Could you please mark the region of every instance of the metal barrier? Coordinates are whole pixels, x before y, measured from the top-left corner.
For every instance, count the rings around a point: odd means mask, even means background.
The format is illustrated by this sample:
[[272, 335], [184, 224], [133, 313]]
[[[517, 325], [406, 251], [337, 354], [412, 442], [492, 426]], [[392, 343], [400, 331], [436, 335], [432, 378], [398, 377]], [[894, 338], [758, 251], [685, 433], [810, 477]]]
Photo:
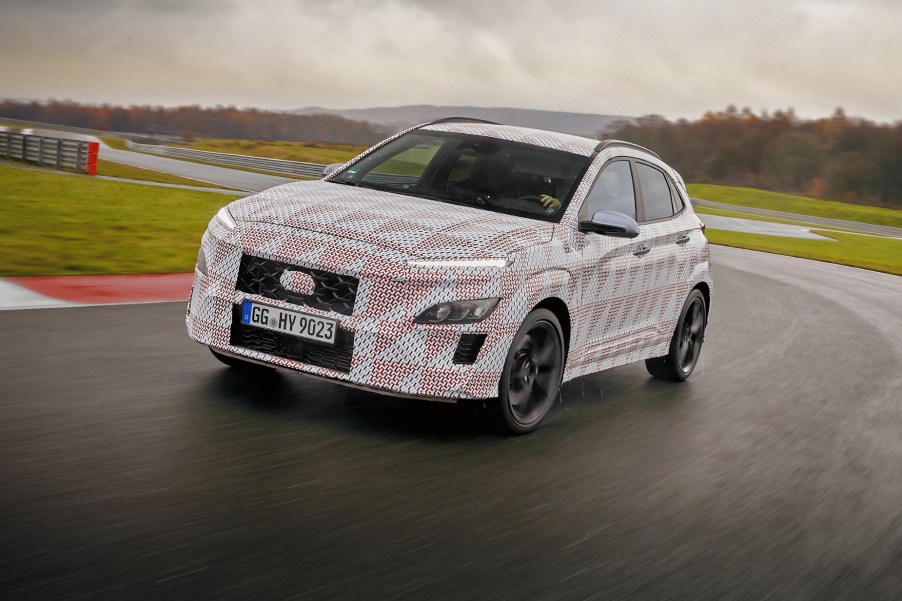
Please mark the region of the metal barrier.
[[43, 166], [77, 170], [96, 176], [99, 143], [75, 140], [0, 131], [0, 157], [32, 163]]
[[326, 165], [322, 164], [283, 160], [233, 154], [197, 150], [160, 145], [143, 144], [127, 141], [127, 147], [133, 150], [185, 159], [193, 159], [213, 163], [237, 166], [290, 175], [315, 178], [321, 178]]

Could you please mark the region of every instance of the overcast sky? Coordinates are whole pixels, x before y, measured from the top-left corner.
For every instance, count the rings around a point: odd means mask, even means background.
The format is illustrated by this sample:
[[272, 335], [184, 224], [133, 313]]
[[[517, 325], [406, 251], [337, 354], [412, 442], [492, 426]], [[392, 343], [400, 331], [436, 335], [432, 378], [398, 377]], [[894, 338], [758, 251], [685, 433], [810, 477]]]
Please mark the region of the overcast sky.
[[757, 111], [793, 107], [800, 116], [825, 116], [841, 105], [850, 114], [882, 121], [902, 120], [902, 0], [519, 0], [0, 0], [0, 98], [70, 99], [87, 102], [224, 105], [287, 109], [316, 105], [337, 108], [432, 104], [520, 107], [635, 116], [649, 113], [692, 118], [731, 103]]

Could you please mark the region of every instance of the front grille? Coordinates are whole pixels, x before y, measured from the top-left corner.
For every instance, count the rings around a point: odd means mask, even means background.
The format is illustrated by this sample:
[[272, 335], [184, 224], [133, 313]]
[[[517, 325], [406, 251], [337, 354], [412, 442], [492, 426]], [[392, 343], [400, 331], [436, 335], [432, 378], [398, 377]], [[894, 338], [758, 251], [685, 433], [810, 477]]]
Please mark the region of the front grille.
[[470, 364], [474, 363], [486, 339], [486, 334], [462, 334], [453, 358], [453, 363], [458, 364]]
[[[359, 282], [356, 277], [338, 274], [244, 254], [241, 260], [236, 286], [239, 291], [327, 311], [333, 311], [348, 316], [352, 314]], [[309, 294], [298, 294], [284, 288], [280, 280], [285, 269], [302, 272], [310, 276], [314, 282], [314, 290]]]
[[336, 335], [336, 342], [334, 346], [323, 345], [294, 336], [259, 328], [241, 323], [241, 304], [233, 306], [233, 315], [230, 340], [232, 346], [263, 352], [272, 355], [302, 362], [311, 365], [327, 368], [346, 373], [350, 371], [354, 340], [354, 332], [339, 328]]

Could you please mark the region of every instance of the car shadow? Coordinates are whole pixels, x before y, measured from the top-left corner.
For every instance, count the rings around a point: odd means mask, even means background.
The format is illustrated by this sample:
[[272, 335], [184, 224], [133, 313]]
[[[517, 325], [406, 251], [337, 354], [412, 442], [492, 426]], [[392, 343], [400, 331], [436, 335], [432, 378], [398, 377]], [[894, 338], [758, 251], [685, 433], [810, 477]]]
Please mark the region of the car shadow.
[[499, 431], [479, 402], [448, 403], [402, 398], [365, 391], [304, 376], [274, 371], [246, 373], [228, 368], [216, 370], [205, 382], [202, 397], [235, 407], [265, 414], [275, 419], [324, 425], [345, 430], [351, 429], [369, 434], [404, 439], [423, 437], [437, 440], [482, 439], [490, 440], [500, 438]]
[[[216, 406], [227, 406], [261, 414], [269, 418], [401, 440], [424, 438], [437, 441], [484, 440], [502, 441], [510, 437], [502, 432], [481, 401], [449, 403], [404, 398], [374, 393], [297, 374], [264, 370], [252, 372], [223, 368], [214, 371], [205, 382], [200, 395]], [[637, 413], [647, 413], [649, 419], [666, 418], [669, 413], [681, 411], [692, 392], [690, 385], [665, 382], [649, 377], [643, 367], [626, 366], [579, 378], [563, 385], [558, 401], [540, 428], [532, 437], [576, 430], [606, 422], [615, 427], [618, 420]]]

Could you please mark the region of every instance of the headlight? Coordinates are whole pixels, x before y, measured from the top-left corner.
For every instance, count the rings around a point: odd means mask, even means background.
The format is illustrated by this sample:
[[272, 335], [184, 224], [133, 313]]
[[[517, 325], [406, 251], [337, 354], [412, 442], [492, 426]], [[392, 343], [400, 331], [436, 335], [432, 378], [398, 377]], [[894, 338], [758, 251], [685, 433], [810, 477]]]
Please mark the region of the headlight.
[[513, 262], [509, 259], [463, 259], [459, 260], [410, 260], [406, 262], [409, 267], [432, 268], [437, 268], [460, 267], [466, 268], [470, 267], [493, 268], [504, 268], [510, 266]]
[[227, 206], [220, 209], [216, 216], [228, 229], [234, 229], [237, 225], [233, 218], [228, 210]]
[[458, 301], [438, 304], [431, 307], [419, 315], [414, 321], [423, 324], [453, 324], [475, 323], [483, 320], [489, 315], [499, 302], [499, 298], [487, 298], [485, 299]]
[[201, 245], [198, 252], [197, 261], [197, 267], [200, 272], [204, 275], [208, 275], [205, 253], [202, 245]]

